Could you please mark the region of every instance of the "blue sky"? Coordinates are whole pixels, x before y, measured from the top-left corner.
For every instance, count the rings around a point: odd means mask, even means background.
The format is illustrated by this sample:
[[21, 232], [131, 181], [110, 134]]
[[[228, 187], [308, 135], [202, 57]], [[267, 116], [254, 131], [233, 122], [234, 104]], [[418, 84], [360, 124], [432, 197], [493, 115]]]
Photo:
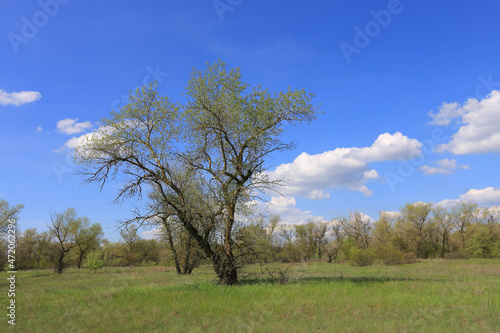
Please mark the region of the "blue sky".
[[182, 94], [192, 68], [203, 69], [206, 63], [222, 59], [231, 67], [240, 67], [245, 81], [253, 85], [261, 84], [273, 91], [301, 88], [314, 93], [323, 113], [310, 125], [289, 128], [283, 139], [298, 142], [295, 150], [274, 155], [269, 164], [271, 174], [287, 176], [291, 181], [282, 194], [260, 205], [296, 224], [311, 217], [328, 219], [359, 209], [376, 220], [379, 210], [396, 211], [406, 202], [423, 201], [451, 204], [459, 200], [474, 201], [483, 206], [500, 206], [499, 154], [500, 150], [500, 52], [500, 1], [321, 1], [309, 2], [226, 0], [214, 1], [98, 1], [44, 0], [40, 1], [0, 0], [0, 157], [0, 198], [25, 205], [20, 221], [21, 228], [45, 230], [51, 212], [72, 208], [105, 226], [106, 237], [118, 241], [118, 232], [113, 232], [116, 220], [126, 218], [133, 202], [112, 205], [119, 184], [112, 184], [100, 192], [96, 186], [82, 185], [71, 159], [71, 147], [83, 136], [97, 130], [99, 118], [106, 116], [121, 103], [130, 90], [154, 79], [159, 80], [159, 91], [175, 100], [184, 101]]

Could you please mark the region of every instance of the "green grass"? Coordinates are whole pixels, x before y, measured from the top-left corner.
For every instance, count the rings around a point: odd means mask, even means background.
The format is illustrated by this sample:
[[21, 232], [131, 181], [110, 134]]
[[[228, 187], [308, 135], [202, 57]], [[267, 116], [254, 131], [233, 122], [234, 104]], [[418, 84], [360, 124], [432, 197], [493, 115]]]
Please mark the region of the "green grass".
[[[221, 286], [211, 282], [214, 275], [210, 267], [199, 268], [190, 276], [176, 276], [174, 269], [161, 267], [115, 268], [104, 269], [94, 273], [85, 270], [69, 269], [59, 276], [47, 271], [18, 272], [17, 277], [17, 312], [15, 329], [7, 324], [6, 307], [8, 303], [6, 274], [2, 272], [0, 286], [5, 312], [0, 331], [39, 332], [280, 332], [326, 331], [331, 332], [500, 332], [500, 260], [478, 260], [448, 261], [437, 260], [393, 267], [382, 266], [354, 267], [345, 264], [308, 263], [292, 265], [288, 273], [299, 281], [285, 285], [281, 285], [257, 274], [245, 279], [241, 285], [230, 287]], [[258, 266], [246, 268], [245, 273], [259, 273]]]

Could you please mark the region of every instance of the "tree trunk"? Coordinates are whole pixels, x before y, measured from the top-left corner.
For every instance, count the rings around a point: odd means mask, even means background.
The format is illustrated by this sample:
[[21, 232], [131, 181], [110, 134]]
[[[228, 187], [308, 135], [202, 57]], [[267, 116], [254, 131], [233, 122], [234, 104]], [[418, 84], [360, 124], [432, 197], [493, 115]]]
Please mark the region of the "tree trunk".
[[185, 256], [183, 271], [182, 273], [185, 274], [191, 274], [193, 268], [191, 267], [192, 265], [190, 262], [190, 253], [191, 247], [192, 237], [191, 234], [188, 238], [188, 239]]
[[62, 251], [59, 255], [57, 264], [56, 268], [56, 272], [59, 274], [61, 274], [63, 270], [63, 265], [64, 265], [63, 261], [65, 254], [66, 253]]
[[181, 275], [182, 273], [176, 250], [173, 242], [172, 235], [170, 228], [166, 222], [165, 221], [164, 225], [167, 232], [167, 235], [170, 248], [173, 254], [176, 271], [178, 275]]
[[85, 251], [83, 251], [80, 249], [79, 259], [78, 264], [78, 269], [81, 269], [82, 267], [83, 258], [85, 254]]
[[222, 255], [219, 262], [214, 265], [214, 269], [215, 269], [222, 285], [233, 285], [237, 283], [237, 268], [234, 261], [234, 258], [232, 258], [232, 252], [229, 257], [225, 254]]

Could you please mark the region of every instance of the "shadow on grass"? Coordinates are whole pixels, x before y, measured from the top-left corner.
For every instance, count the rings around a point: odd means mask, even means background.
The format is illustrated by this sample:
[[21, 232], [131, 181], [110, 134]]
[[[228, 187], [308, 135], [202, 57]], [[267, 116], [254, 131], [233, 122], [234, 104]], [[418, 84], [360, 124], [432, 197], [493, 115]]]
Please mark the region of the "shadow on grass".
[[[383, 283], [395, 281], [404, 281], [408, 282], [423, 281], [430, 281], [427, 279], [410, 278], [396, 277], [344, 277], [341, 276], [337, 277], [308, 277], [292, 279], [283, 284], [317, 283], [345, 282], [362, 283]], [[270, 277], [256, 278], [258, 277], [249, 277], [243, 279], [239, 281], [238, 285], [250, 285], [259, 284], [263, 285], [268, 284], [274, 285], [273, 284], [279, 285], [280, 281], [277, 280]]]

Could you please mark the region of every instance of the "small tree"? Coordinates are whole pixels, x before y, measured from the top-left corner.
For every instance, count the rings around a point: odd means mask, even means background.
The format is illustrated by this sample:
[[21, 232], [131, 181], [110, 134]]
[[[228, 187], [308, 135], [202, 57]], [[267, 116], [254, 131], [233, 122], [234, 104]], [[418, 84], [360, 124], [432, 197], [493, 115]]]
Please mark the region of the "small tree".
[[445, 251], [449, 251], [450, 246], [449, 245], [450, 235], [455, 225], [455, 221], [453, 219], [453, 215], [449, 213], [446, 209], [440, 206], [435, 206], [432, 211], [432, 219], [435, 224], [440, 237], [441, 242], [441, 246], [440, 257], [444, 258]]
[[78, 221], [75, 232], [75, 238], [76, 248], [78, 256], [78, 268], [82, 268], [83, 261], [87, 253], [98, 248], [103, 237], [103, 233], [101, 225], [97, 223], [90, 225], [90, 220], [86, 217], [81, 217]]
[[101, 253], [98, 251], [94, 251], [89, 253], [86, 259], [84, 266], [90, 270], [94, 271], [99, 269], [103, 267], [104, 263], [104, 262], [101, 258]]
[[77, 213], [73, 208], [69, 208], [64, 212], [51, 213], [51, 222], [48, 226], [51, 237], [56, 240], [51, 252], [55, 271], [60, 274], [63, 271], [65, 264], [64, 260], [70, 250], [76, 246], [75, 237], [79, 224]]
[[469, 236], [469, 227], [474, 222], [475, 212], [478, 208], [477, 204], [469, 202], [461, 202], [452, 208], [453, 218], [458, 229], [458, 232], [460, 236], [461, 244], [462, 248], [466, 249]]

